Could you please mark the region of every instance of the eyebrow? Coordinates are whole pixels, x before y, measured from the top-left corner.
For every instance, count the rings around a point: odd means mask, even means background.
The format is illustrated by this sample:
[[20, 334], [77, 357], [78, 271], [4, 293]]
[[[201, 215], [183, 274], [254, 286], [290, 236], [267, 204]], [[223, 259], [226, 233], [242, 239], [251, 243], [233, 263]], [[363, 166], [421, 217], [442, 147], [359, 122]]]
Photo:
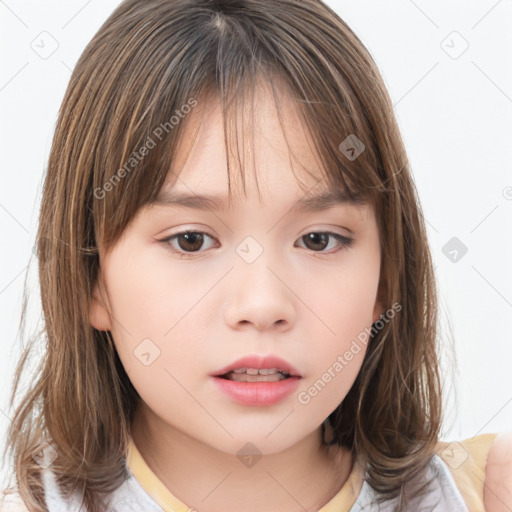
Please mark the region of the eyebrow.
[[[361, 206], [368, 203], [359, 192], [350, 196], [345, 192], [341, 190], [331, 190], [315, 195], [311, 195], [300, 199], [292, 205], [291, 212], [314, 212], [328, 209], [338, 205]], [[226, 203], [225, 199], [219, 196], [190, 194], [171, 191], [166, 191], [160, 193], [152, 204], [176, 207], [183, 207], [202, 210], [226, 211]]]

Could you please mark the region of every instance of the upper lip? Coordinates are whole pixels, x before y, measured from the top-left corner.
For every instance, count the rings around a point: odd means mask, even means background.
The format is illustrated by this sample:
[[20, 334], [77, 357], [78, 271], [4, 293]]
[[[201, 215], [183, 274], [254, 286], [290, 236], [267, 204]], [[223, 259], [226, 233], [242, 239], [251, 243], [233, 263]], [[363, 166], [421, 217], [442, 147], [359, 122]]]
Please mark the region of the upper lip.
[[246, 368], [261, 369], [269, 369], [276, 368], [281, 371], [285, 372], [291, 376], [302, 377], [300, 373], [292, 364], [278, 356], [270, 354], [268, 355], [259, 355], [255, 354], [253, 355], [248, 355], [236, 360], [224, 367], [214, 371], [209, 375], [214, 376], [220, 376], [236, 369]]

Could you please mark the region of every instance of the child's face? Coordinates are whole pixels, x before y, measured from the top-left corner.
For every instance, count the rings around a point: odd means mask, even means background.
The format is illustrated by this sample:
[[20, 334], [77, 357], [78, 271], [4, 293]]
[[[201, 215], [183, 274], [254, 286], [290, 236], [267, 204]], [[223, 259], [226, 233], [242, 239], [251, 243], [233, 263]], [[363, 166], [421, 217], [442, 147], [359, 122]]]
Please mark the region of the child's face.
[[[291, 103], [284, 99], [284, 127], [298, 162], [318, 177], [309, 176], [294, 163], [295, 172], [308, 187], [301, 190], [291, 170], [287, 147], [271, 98], [263, 94], [255, 108], [257, 127], [254, 141], [262, 203], [258, 199], [251, 159], [245, 154], [247, 198], [239, 193], [230, 211], [212, 211], [158, 204], [142, 208], [115, 247], [101, 259], [102, 276], [108, 293], [92, 303], [90, 321], [96, 328], [111, 331], [124, 368], [145, 404], [146, 419], [170, 436], [182, 431], [198, 441], [233, 454], [250, 441], [264, 454], [279, 451], [314, 433], [347, 394], [357, 375], [367, 349], [360, 336], [383, 312], [376, 300], [380, 266], [380, 249], [374, 209], [341, 203], [324, 210], [289, 212], [294, 202], [321, 192], [320, 171]], [[291, 393], [272, 405], [259, 406], [239, 403], [219, 390], [212, 373], [248, 354], [274, 354], [290, 362], [302, 375]], [[185, 194], [227, 196], [226, 158], [220, 111], [213, 103], [205, 116], [199, 136], [172, 192]], [[177, 237], [166, 243], [162, 239], [187, 229], [206, 234], [196, 238]], [[350, 247], [340, 247], [335, 237], [317, 233], [331, 232], [355, 239]], [[180, 146], [176, 159], [178, 169], [185, 159]], [[190, 123], [182, 140], [191, 141]], [[99, 303], [107, 304], [110, 316]], [[182, 258], [178, 252], [191, 254]]]

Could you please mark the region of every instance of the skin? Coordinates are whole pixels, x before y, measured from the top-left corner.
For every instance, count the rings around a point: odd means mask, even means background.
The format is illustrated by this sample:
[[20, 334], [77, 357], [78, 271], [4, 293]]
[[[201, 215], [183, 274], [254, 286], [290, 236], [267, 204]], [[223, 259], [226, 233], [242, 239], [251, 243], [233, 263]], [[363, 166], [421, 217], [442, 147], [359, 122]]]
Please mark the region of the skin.
[[[346, 450], [329, 450], [321, 445], [321, 424], [345, 397], [360, 370], [366, 346], [306, 405], [298, 402], [297, 394], [310, 388], [364, 330], [384, 312], [377, 299], [380, 270], [380, 250], [377, 224], [372, 207], [340, 204], [323, 211], [287, 215], [292, 205], [322, 179], [318, 163], [290, 100], [282, 97], [285, 133], [298, 162], [313, 173], [313, 177], [295, 165], [293, 169], [307, 187], [302, 190], [291, 169], [288, 149], [277, 116], [274, 101], [265, 90], [256, 97], [254, 146], [262, 202], [258, 199], [253, 165], [247, 165], [246, 197], [237, 183], [237, 198], [226, 212], [157, 205], [142, 207], [111, 251], [101, 253], [101, 273], [91, 305], [90, 322], [96, 329], [111, 330], [121, 361], [143, 401], [133, 424], [133, 440], [153, 472], [178, 499], [201, 512], [316, 511], [337, 493], [348, 477], [354, 460]], [[251, 353], [276, 354], [292, 363], [303, 375], [297, 392], [269, 408], [239, 405], [217, 390], [209, 373]], [[176, 155], [177, 170], [183, 166], [173, 191], [228, 195], [227, 165], [219, 105], [213, 102], [207, 105], [201, 130], [188, 158], [181, 144]], [[188, 259], [178, 255], [194, 249], [183, 238], [164, 243], [161, 239], [189, 228], [210, 235]], [[264, 249], [261, 255], [250, 265], [236, 253], [236, 247], [249, 235]], [[353, 246], [341, 248], [333, 238], [307, 245], [306, 234], [329, 231], [354, 238]], [[143, 339], [151, 339], [161, 354], [147, 367], [133, 353]], [[255, 465], [246, 468], [236, 453], [250, 441], [263, 456]], [[197, 112], [190, 113], [183, 140], [191, 140]]]
[[512, 509], [512, 430], [498, 434], [491, 446], [488, 456], [485, 475], [484, 496], [484, 504], [486, 512], [510, 512]]

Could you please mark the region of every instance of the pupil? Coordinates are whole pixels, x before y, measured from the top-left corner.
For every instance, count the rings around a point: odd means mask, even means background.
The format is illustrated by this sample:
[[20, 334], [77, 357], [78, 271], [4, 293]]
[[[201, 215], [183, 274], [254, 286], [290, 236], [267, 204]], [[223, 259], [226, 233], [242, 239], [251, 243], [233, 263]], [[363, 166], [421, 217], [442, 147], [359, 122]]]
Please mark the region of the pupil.
[[[305, 235], [306, 239], [306, 247], [310, 241], [313, 241], [313, 249], [324, 249], [327, 245], [327, 235], [323, 233], [311, 233], [307, 235]], [[315, 247], [314, 244], [319, 244], [318, 240], [319, 238], [323, 238], [324, 239], [324, 243], [320, 243], [321, 247]]]
[[[203, 236], [199, 233], [186, 233], [180, 236], [185, 239], [187, 245], [188, 244], [189, 244], [189, 248], [190, 250], [190, 245], [192, 245], [192, 251], [199, 250], [202, 245], [203, 240]], [[188, 248], [184, 248], [181, 243], [179, 243], [180, 247], [181, 248], [186, 250]], [[196, 239], [196, 243], [194, 245], [194, 239]], [[197, 240], [199, 240], [199, 243], [197, 243]]]

